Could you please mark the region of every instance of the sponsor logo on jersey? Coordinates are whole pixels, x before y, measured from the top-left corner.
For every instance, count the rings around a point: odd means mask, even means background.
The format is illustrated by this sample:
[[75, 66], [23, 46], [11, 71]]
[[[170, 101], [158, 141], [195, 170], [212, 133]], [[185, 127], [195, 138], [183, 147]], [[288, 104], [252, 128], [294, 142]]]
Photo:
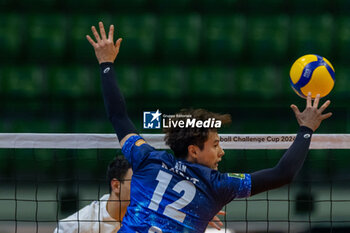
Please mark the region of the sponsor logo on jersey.
[[241, 179], [245, 179], [245, 174], [237, 173], [227, 173], [228, 177], [231, 177]]

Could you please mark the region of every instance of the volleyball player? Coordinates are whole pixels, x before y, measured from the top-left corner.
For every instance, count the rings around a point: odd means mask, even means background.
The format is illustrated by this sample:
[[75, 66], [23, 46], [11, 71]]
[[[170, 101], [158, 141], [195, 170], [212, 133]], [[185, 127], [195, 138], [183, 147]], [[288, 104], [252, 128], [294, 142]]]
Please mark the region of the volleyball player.
[[[54, 231], [54, 233], [101, 233], [99, 232], [108, 233], [117, 232], [120, 228], [121, 222], [124, 216], [130, 201], [130, 183], [132, 175], [131, 166], [124, 156], [118, 156], [108, 165], [107, 174], [107, 179], [109, 186], [109, 193], [102, 196], [99, 201], [95, 201], [68, 217], [58, 222], [58, 226]], [[224, 225], [216, 215], [209, 224], [211, 226], [217, 229]], [[220, 211], [217, 215], [224, 215], [226, 212]]]
[[116, 232], [120, 229], [120, 224], [122, 220], [130, 201], [130, 182], [132, 175], [131, 167], [128, 161], [122, 156], [118, 156], [108, 165], [107, 176], [107, 180], [109, 184], [110, 193], [103, 195], [101, 199], [93, 202], [72, 215], [60, 221], [59, 222], [57, 227], [54, 232], [57, 233], [100, 233], [98, 232], [109, 233]]
[[[107, 38], [102, 22], [99, 23], [100, 34], [93, 25], [92, 30], [95, 40], [87, 35], [87, 39], [93, 47], [98, 61], [100, 65], [103, 96], [107, 113], [122, 147], [123, 153], [131, 164], [134, 173], [131, 182], [131, 201], [123, 220], [120, 232], [204, 232], [208, 223], [221, 208], [234, 199], [248, 197], [272, 189], [280, 187], [291, 182], [302, 166], [308, 151], [312, 135], [323, 120], [330, 117], [331, 113], [322, 114], [329, 105], [329, 100], [319, 107], [319, 94], [312, 103], [310, 92], [307, 98], [305, 110], [301, 113], [296, 105], [290, 105], [300, 126], [295, 141], [285, 153], [275, 167], [255, 172], [251, 174], [233, 174], [221, 173], [217, 171], [218, 164], [221, 160], [224, 153], [219, 143], [219, 137], [215, 128], [172, 128], [166, 131], [166, 142], [174, 152], [174, 156], [166, 151], [157, 151], [140, 136], [128, 116], [126, 110], [125, 102], [115, 80], [113, 64], [119, 52], [122, 40], [120, 37], [114, 44], [114, 25], [110, 26]], [[190, 113], [198, 119], [208, 119], [213, 117], [226, 123], [230, 119], [225, 115], [216, 114], [203, 110], [196, 110]]]

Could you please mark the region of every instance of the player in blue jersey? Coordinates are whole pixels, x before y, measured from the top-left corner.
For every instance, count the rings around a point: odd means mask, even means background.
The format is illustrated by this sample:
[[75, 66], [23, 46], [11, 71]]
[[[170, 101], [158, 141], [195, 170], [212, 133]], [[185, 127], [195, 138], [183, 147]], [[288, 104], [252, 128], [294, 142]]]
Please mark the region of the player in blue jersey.
[[[100, 33], [92, 26], [92, 30], [95, 40], [88, 36], [86, 37], [93, 47], [101, 69], [101, 80], [106, 111], [120, 142], [124, 155], [132, 165], [133, 173], [131, 184], [131, 200], [119, 232], [203, 232], [214, 215], [225, 205], [236, 198], [243, 198], [290, 183], [302, 166], [308, 151], [312, 134], [319, 126], [322, 120], [330, 117], [331, 113], [322, 114], [330, 103], [329, 99], [319, 108], [319, 94], [312, 104], [311, 92], [307, 98], [305, 111], [301, 112], [295, 105], [291, 105], [300, 127], [295, 140], [274, 168], [266, 169], [249, 174], [231, 174], [217, 172], [217, 167], [224, 153], [219, 143], [219, 138], [216, 127], [202, 128], [198, 127], [188, 128], [177, 127], [169, 128], [166, 132], [166, 142], [174, 152], [174, 156], [166, 151], [157, 151], [140, 136], [127, 115], [125, 102], [115, 80], [113, 65], [118, 53], [122, 39], [118, 39], [115, 43], [113, 38], [114, 28], [111, 24], [107, 38], [102, 22], [99, 22]], [[228, 116], [213, 113], [203, 110], [193, 110], [191, 120], [205, 121], [214, 118], [225, 123], [229, 120]]]

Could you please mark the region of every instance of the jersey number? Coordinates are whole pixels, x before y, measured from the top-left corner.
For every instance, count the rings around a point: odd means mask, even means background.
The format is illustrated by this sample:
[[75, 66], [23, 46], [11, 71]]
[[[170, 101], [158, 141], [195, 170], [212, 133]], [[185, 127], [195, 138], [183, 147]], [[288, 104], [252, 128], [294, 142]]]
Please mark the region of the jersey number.
[[[180, 194], [183, 190], [184, 192], [181, 198], [170, 204], [165, 207], [163, 214], [167, 216], [180, 222], [183, 222], [186, 216], [186, 214], [178, 210], [183, 208], [189, 204], [194, 198], [196, 193], [196, 189], [193, 183], [188, 181], [184, 180], [177, 183], [173, 188], [173, 190]], [[150, 209], [157, 211], [159, 207], [159, 205], [162, 200], [164, 194], [173, 176], [163, 171], [159, 171], [156, 180], [159, 182], [154, 192], [150, 203], [148, 207]]]

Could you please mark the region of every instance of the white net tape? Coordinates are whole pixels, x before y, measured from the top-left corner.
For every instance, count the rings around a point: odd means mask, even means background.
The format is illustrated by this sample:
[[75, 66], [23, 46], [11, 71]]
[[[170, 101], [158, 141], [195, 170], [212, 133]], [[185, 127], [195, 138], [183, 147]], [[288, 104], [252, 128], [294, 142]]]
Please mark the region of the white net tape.
[[[40, 148], [73, 149], [90, 149], [94, 148], [99, 149], [121, 149], [115, 134], [56, 134], [34, 133], [2, 133], [0, 136], [0, 148]], [[220, 134], [221, 145], [223, 149], [285, 149], [289, 147], [295, 138], [295, 134]], [[350, 149], [350, 134], [316, 134], [312, 136], [311, 149]], [[164, 142], [164, 134], [142, 134], [146, 141], [154, 147], [158, 149], [168, 149]]]

